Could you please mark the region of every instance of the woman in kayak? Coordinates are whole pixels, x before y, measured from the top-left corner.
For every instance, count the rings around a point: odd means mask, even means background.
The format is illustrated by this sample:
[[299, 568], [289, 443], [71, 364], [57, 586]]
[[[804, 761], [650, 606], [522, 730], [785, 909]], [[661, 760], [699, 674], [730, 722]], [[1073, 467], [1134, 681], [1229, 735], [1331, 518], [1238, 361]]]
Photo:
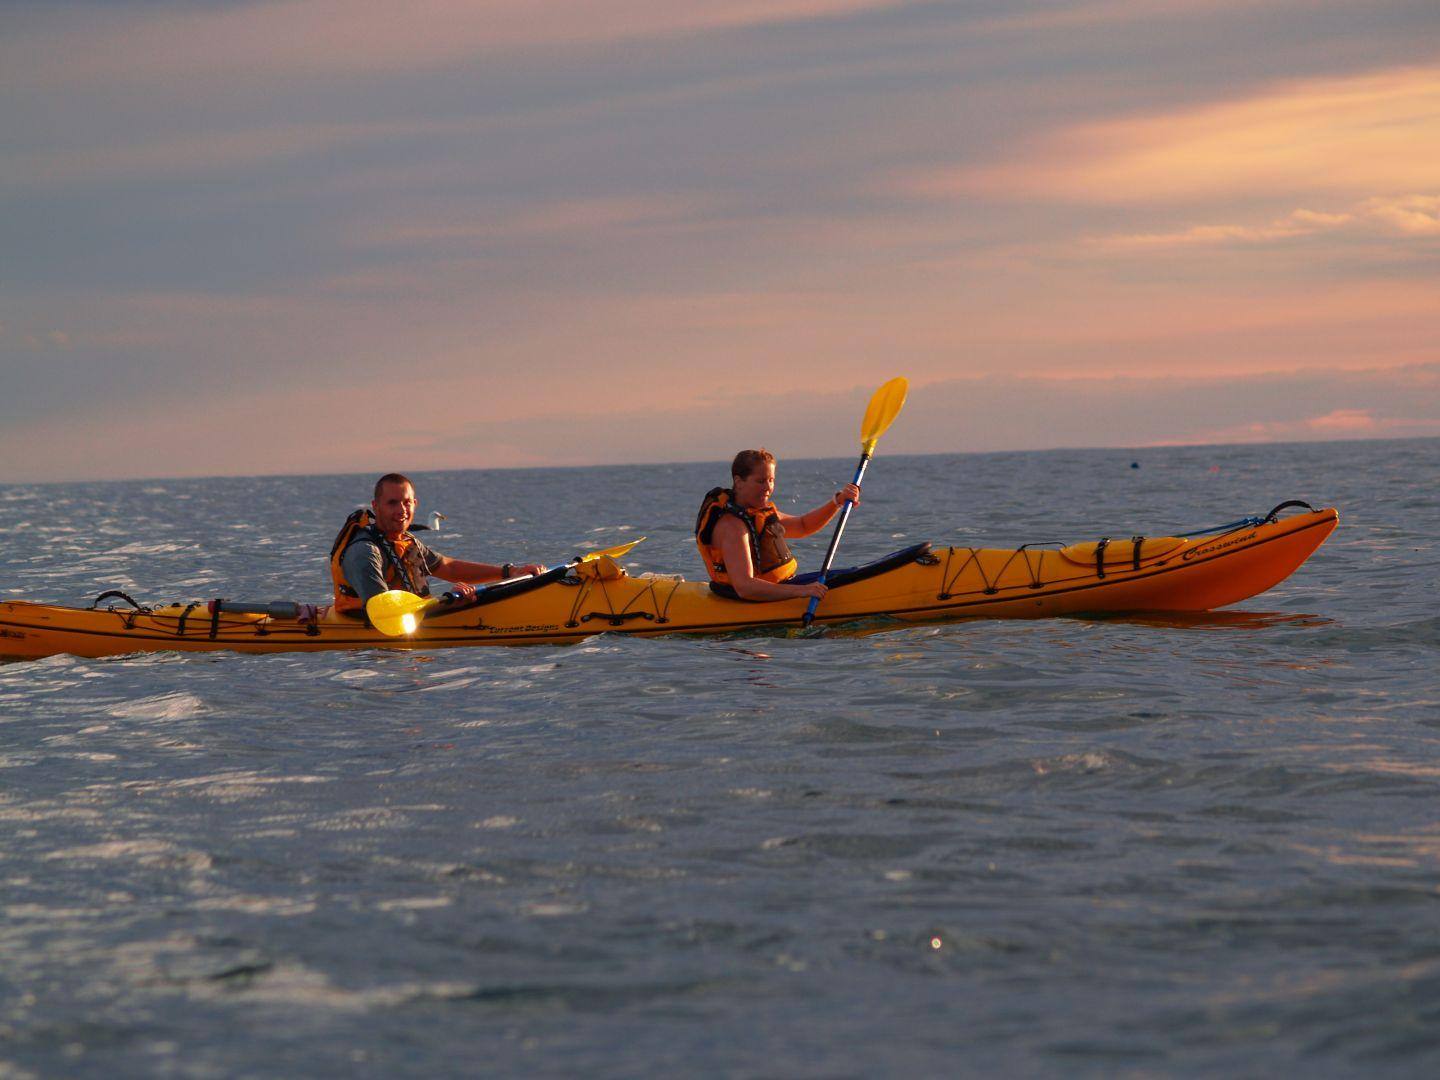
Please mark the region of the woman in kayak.
[[433, 576], [460, 586], [456, 591], [463, 596], [474, 595], [473, 584], [501, 580], [514, 576], [543, 573], [544, 567], [537, 564], [511, 564], [495, 565], [458, 560], [436, 553], [409, 533], [418, 503], [411, 480], [394, 472], [377, 480], [370, 510], [360, 509], [351, 514], [333, 543], [330, 561], [337, 612], [361, 616], [367, 600], [382, 592], [397, 589], [428, 597], [427, 578]]
[[712, 488], [702, 502], [695, 529], [696, 541], [710, 577], [712, 590], [723, 596], [756, 601], [772, 601], [825, 596], [827, 586], [814, 580], [795, 579], [796, 564], [785, 539], [807, 537], [825, 526], [847, 500], [859, 504], [860, 487], [849, 483], [825, 503], [797, 517], [780, 512], [771, 501], [775, 488], [775, 456], [763, 448], [741, 451], [732, 461], [732, 488]]

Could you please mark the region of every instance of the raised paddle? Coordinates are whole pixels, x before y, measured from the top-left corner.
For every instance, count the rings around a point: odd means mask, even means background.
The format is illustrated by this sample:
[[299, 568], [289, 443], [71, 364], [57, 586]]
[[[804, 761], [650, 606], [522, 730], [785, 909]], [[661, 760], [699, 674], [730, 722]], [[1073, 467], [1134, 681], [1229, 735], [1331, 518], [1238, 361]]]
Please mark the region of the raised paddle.
[[[906, 399], [909, 384], [904, 377], [896, 377], [883, 384], [871, 398], [861, 425], [861, 455], [853, 481], [853, 485], [859, 486], [879, 438], [888, 428], [902, 409]], [[854, 502], [847, 500], [844, 505], [817, 579], [819, 583], [825, 583]], [[802, 621], [805, 628], [811, 624], [820, 601], [819, 597], [811, 597]]]
[[[413, 634], [426, 612], [441, 602], [439, 597], [424, 597], [402, 590], [393, 590], [374, 595], [366, 604], [366, 614], [374, 628], [389, 637]], [[563, 566], [572, 566], [597, 560], [603, 557], [620, 558], [646, 538], [642, 537], [622, 545], [577, 555]], [[476, 591], [478, 595], [503, 583], [496, 583]], [[531, 575], [522, 575], [507, 581], [520, 580]]]

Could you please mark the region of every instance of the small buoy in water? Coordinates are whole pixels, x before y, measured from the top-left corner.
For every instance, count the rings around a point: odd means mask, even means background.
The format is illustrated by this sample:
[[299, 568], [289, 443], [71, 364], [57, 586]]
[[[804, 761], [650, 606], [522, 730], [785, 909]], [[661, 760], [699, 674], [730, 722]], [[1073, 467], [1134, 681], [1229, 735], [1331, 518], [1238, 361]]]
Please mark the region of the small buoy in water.
[[1221, 467], [1217, 465], [1213, 465], [1207, 470], [1211, 473], [1218, 473], [1221, 471]]
[[1133, 469], [1139, 469], [1140, 467], [1139, 462], [1132, 461], [1130, 467]]

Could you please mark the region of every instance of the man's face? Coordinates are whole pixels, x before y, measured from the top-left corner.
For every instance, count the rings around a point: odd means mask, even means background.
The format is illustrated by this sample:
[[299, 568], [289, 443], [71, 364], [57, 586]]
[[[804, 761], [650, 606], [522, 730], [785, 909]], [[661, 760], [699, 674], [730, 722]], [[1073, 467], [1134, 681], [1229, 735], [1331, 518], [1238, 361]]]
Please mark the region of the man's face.
[[749, 509], [757, 509], [771, 500], [775, 487], [775, 465], [771, 463], [761, 463], [747, 478], [732, 477], [736, 501], [740, 506]]
[[413, 489], [408, 483], [391, 483], [382, 484], [379, 496], [372, 501], [372, 508], [380, 530], [388, 536], [394, 537], [408, 529], [414, 517], [417, 503]]

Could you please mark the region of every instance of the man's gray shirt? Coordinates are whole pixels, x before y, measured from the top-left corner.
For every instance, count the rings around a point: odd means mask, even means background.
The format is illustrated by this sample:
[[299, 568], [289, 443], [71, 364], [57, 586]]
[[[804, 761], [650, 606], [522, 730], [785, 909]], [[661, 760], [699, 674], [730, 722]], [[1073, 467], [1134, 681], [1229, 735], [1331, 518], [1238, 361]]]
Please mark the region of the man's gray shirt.
[[[384, 573], [385, 558], [379, 546], [368, 536], [362, 532], [348, 546], [342, 556], [341, 565], [346, 580], [358, 593], [362, 602], [389, 589]], [[432, 572], [442, 557], [416, 539], [416, 549], [428, 573]]]

